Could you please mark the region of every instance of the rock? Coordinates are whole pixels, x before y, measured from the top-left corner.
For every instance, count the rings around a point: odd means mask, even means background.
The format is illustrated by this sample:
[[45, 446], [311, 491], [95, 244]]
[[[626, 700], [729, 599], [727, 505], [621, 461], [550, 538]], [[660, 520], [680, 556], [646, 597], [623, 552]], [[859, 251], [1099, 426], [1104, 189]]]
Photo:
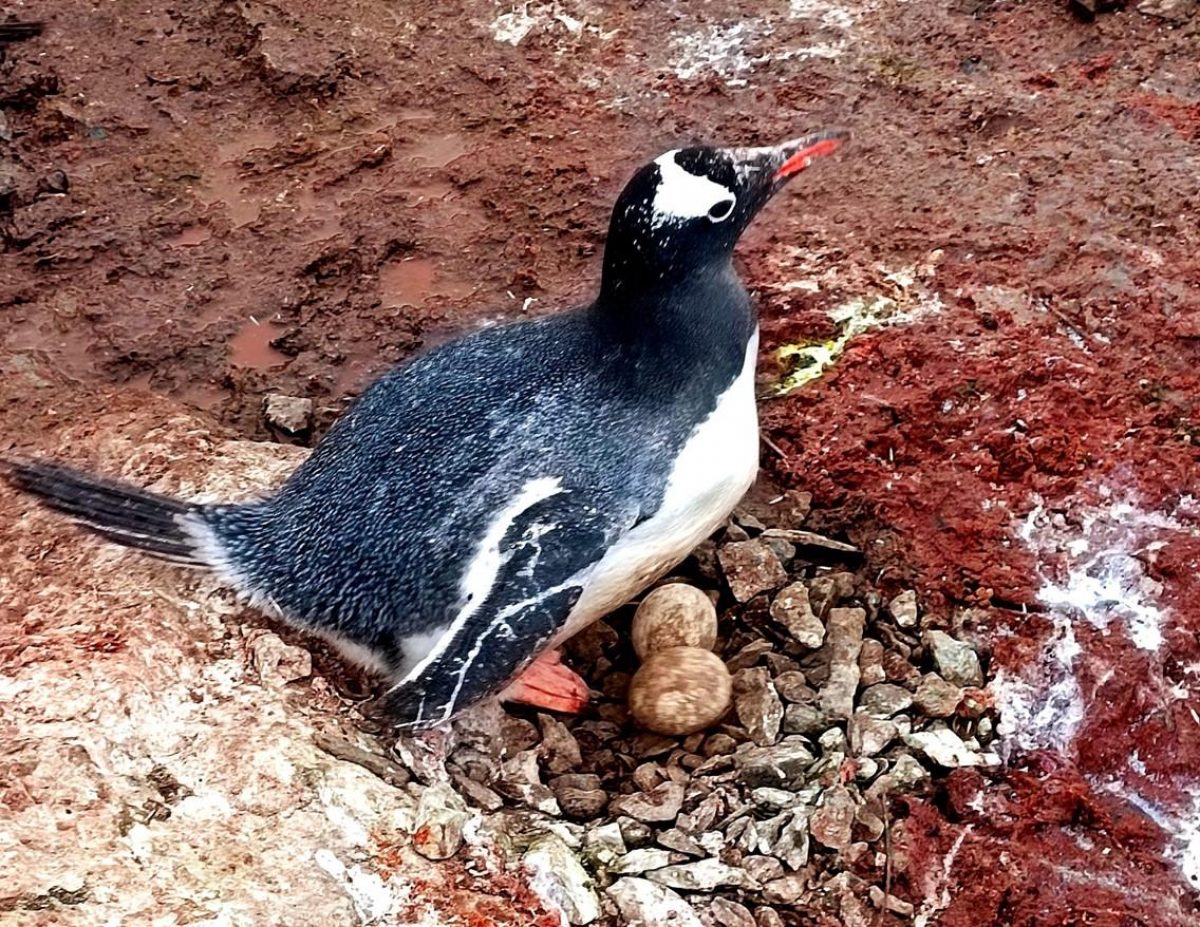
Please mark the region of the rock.
[[707, 796], [690, 812], [679, 816], [677, 823], [678, 829], [690, 835], [696, 835], [711, 829], [717, 820], [726, 814], [726, 807], [725, 800], [719, 792], [713, 792]]
[[854, 716], [849, 726], [849, 749], [854, 756], [871, 757], [878, 755], [895, 740], [899, 732], [895, 723], [886, 718], [877, 718], [859, 710]]
[[734, 704], [738, 718], [753, 741], [761, 746], [768, 746], [778, 741], [784, 709], [766, 668], [757, 667], [741, 670], [733, 680]]
[[611, 799], [609, 806], [611, 814], [625, 815], [643, 822], [659, 822], [672, 821], [679, 815], [685, 792], [684, 787], [672, 781], [665, 781], [651, 791], [617, 796]]
[[951, 768], [982, 765], [986, 762], [981, 755], [970, 750], [959, 737], [947, 728], [932, 728], [928, 730], [910, 734], [904, 737], [904, 742], [909, 746], [940, 766]]
[[810, 816], [805, 810], [797, 810], [784, 818], [784, 823], [773, 843], [770, 852], [792, 870], [801, 870], [807, 865], [809, 854]]
[[422, 856], [432, 860], [443, 860], [455, 855], [463, 844], [463, 829], [471, 817], [462, 800], [448, 783], [436, 783], [426, 788], [417, 807], [413, 828], [413, 846]]
[[904, 684], [911, 687], [921, 677], [921, 671], [901, 651], [890, 649], [885, 651], [883, 658], [883, 669], [888, 680], [894, 683]]
[[953, 685], [934, 673], [928, 673], [922, 679], [913, 697], [913, 702], [917, 709], [931, 718], [945, 718], [953, 715], [962, 697], [962, 690], [959, 686]]
[[717, 634], [717, 614], [713, 603], [705, 593], [693, 586], [682, 583], [671, 583], [652, 590], [637, 607], [631, 627], [631, 636], [634, 649], [639, 659], [644, 660], [653, 653], [670, 647], [687, 646], [710, 650], [715, 646]]
[[575, 855], [560, 838], [552, 835], [545, 835], [535, 839], [522, 858], [522, 863], [530, 874], [529, 883], [531, 888], [548, 904], [560, 911], [571, 925], [588, 925], [600, 916], [599, 900], [590, 878]]
[[511, 759], [503, 763], [500, 777], [495, 784], [496, 790], [514, 800], [519, 801], [533, 809], [549, 815], [558, 816], [561, 810], [554, 795], [540, 780], [536, 749], [528, 749], [519, 753]]
[[825, 627], [820, 618], [814, 613], [810, 604], [808, 587], [803, 583], [795, 582], [782, 589], [775, 597], [770, 607], [771, 618], [784, 627], [792, 638], [805, 647], [815, 649], [822, 645], [825, 635]]
[[866, 612], [860, 608], [834, 608], [829, 611], [827, 634], [827, 647], [830, 653], [829, 678], [820, 694], [820, 706], [828, 718], [835, 720], [845, 720], [850, 717], [860, 677], [858, 658], [862, 645]]
[[249, 639], [249, 648], [252, 662], [261, 682], [265, 685], [280, 687], [297, 680], [309, 677], [312, 672], [312, 655], [305, 649], [289, 645], [271, 631], [260, 630], [252, 633]]
[[784, 923], [781, 916], [775, 909], [765, 906], [761, 906], [755, 909], [755, 919], [758, 927], [784, 927]]
[[687, 833], [678, 828], [671, 828], [658, 834], [656, 839], [661, 846], [690, 856], [703, 856], [705, 852], [698, 842]]
[[628, 852], [618, 823], [610, 822], [604, 825], [589, 827], [584, 836], [583, 852], [586, 858], [599, 868], [607, 869]]
[[915, 758], [908, 754], [901, 754], [893, 759], [893, 764], [888, 774], [893, 780], [901, 791], [911, 790], [929, 779], [931, 774]]
[[756, 595], [784, 585], [788, 577], [776, 553], [765, 542], [756, 539], [725, 544], [718, 551], [718, 559], [731, 592], [739, 602], [747, 602]]
[[668, 887], [690, 891], [710, 892], [719, 887], [728, 887], [758, 890], [761, 886], [742, 869], [728, 865], [716, 857], [703, 860], [671, 866], [648, 873], [647, 878]]
[[743, 783], [750, 788], [760, 787], [797, 788], [804, 784], [807, 771], [814, 761], [813, 755], [804, 744], [786, 739], [780, 744], [766, 747], [742, 747], [733, 755]]
[[832, 727], [822, 733], [818, 739], [818, 742], [823, 754], [827, 755], [833, 753], [844, 753], [846, 749], [848, 739], [846, 733], [839, 727]]
[[871, 686], [885, 681], [887, 677], [883, 665], [884, 647], [879, 641], [872, 639], [864, 639], [859, 655], [860, 685], [865, 686]]
[[910, 903], [903, 900], [893, 895], [885, 894], [884, 890], [875, 885], [869, 887], [868, 893], [871, 903], [877, 908], [884, 908], [888, 911], [906, 919], [911, 919], [914, 914], [914, 906]]
[[924, 635], [923, 642], [930, 651], [935, 665], [943, 678], [953, 684], [961, 686], [982, 686], [984, 679], [979, 660], [974, 650], [966, 643], [959, 641], [942, 631], [930, 631]]
[[781, 861], [772, 856], [758, 855], [752, 855], [744, 858], [742, 862], [743, 869], [753, 878], [761, 883], [765, 883], [781, 877], [786, 874]]
[[707, 757], [719, 756], [732, 753], [737, 745], [737, 741], [728, 735], [723, 733], [715, 733], [706, 738], [702, 746], [703, 754]]
[[727, 668], [732, 675], [744, 669], [753, 666], [759, 662], [760, 658], [774, 649], [771, 642], [761, 637], [752, 641], [743, 647], [733, 656], [726, 661]]
[[313, 413], [313, 403], [311, 399], [275, 394], [268, 394], [263, 401], [264, 418], [268, 425], [292, 435], [302, 434], [311, 428]]
[[913, 703], [913, 696], [908, 690], [896, 685], [885, 683], [881, 683], [866, 689], [862, 694], [858, 703], [860, 710], [875, 718], [888, 718], [909, 708]]
[[890, 613], [897, 625], [906, 629], [916, 627], [918, 620], [918, 605], [916, 592], [911, 589], [901, 593], [891, 600], [888, 607]]
[[763, 890], [763, 897], [768, 903], [786, 905], [793, 905], [805, 891], [808, 877], [805, 873], [795, 872], [764, 885]]
[[689, 734], [709, 727], [721, 718], [728, 708], [732, 691], [730, 674], [722, 660], [710, 651], [693, 647], [673, 647], [653, 653], [637, 671], [629, 686], [629, 707], [634, 718], [644, 727], [661, 734], [678, 735]]
[[818, 697], [816, 690], [807, 684], [807, 679], [804, 673], [798, 670], [783, 671], [774, 677], [774, 684], [777, 692], [786, 702], [801, 703], [815, 703]]
[[814, 735], [828, 728], [831, 721], [819, 707], [809, 704], [793, 704], [786, 707], [782, 724], [782, 730], [788, 734]]
[[660, 869], [669, 865], [673, 862], [673, 855], [671, 851], [654, 847], [645, 847], [629, 851], [614, 864], [612, 871], [617, 874], [636, 875], [651, 870]]
[[863, 838], [868, 842], [873, 842], [879, 839], [884, 833], [885, 825], [881, 817], [877, 815], [871, 805], [865, 803], [857, 807], [855, 815], [855, 824]]
[[690, 906], [679, 895], [662, 885], [642, 878], [624, 877], [610, 885], [605, 893], [616, 903], [623, 924], [627, 927], [704, 927], [702, 922]]
[[654, 836], [654, 831], [649, 825], [628, 816], [622, 816], [617, 819], [617, 823], [626, 846], [633, 847], [641, 846], [650, 842]]
[[814, 840], [833, 850], [844, 851], [850, 846], [852, 828], [855, 816], [856, 804], [845, 787], [839, 785], [827, 790], [824, 794], [820, 803], [809, 819], [809, 831]]
[[571, 733], [562, 722], [550, 715], [538, 713], [538, 723], [543, 737], [538, 751], [547, 771], [552, 774], [563, 773], [578, 767], [582, 760], [579, 744]]
[[578, 820], [587, 820], [597, 817], [604, 811], [609, 799], [609, 794], [601, 785], [600, 777], [592, 774], [569, 774], [556, 777], [548, 784], [565, 816]]
[[480, 809], [489, 813], [497, 811], [502, 808], [504, 803], [501, 796], [486, 785], [456, 771], [450, 771], [451, 779], [457, 792], [463, 797]]
[[783, 811], [794, 806], [796, 802], [796, 796], [793, 791], [768, 787], [760, 787], [752, 790], [750, 798], [756, 807], [769, 812]]
[[850, 597], [854, 594], [856, 582], [854, 574], [846, 572], [839, 572], [816, 577], [809, 583], [809, 601], [814, 613], [823, 618], [837, 602]]
[[1186, 24], [1192, 18], [1197, 15], [1197, 0], [1143, 0], [1136, 6], [1139, 13], [1179, 24]]
[[739, 903], [720, 896], [715, 896], [710, 905], [710, 910], [713, 921], [720, 927], [756, 927], [755, 921], [749, 909]]

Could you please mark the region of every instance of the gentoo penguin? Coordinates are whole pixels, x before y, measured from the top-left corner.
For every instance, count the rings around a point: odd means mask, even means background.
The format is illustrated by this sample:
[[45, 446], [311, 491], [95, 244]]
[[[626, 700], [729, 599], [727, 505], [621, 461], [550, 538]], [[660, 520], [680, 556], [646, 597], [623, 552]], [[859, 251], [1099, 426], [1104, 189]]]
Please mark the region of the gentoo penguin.
[[107, 539], [171, 561], [210, 569], [253, 603], [305, 631], [326, 638], [391, 682], [382, 703], [400, 729], [437, 725], [485, 697], [496, 694], [549, 707], [579, 709], [587, 687], [551, 655], [553, 647], [659, 579], [723, 522], [755, 478], [759, 453], [754, 381], [758, 335], [755, 312], [731, 262], [738, 237], [765, 203], [814, 158], [835, 151], [847, 133], [823, 130], [773, 147], [671, 149], [636, 172], [612, 212], [598, 297], [575, 311], [475, 332], [393, 368], [364, 392], [279, 490], [255, 502], [197, 505], [42, 462], [9, 462], [7, 479]]

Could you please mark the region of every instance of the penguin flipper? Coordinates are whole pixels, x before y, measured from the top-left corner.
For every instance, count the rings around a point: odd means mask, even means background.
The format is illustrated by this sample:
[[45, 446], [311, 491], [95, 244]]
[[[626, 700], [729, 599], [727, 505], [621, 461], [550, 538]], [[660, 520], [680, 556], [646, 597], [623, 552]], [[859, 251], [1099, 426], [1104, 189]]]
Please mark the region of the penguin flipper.
[[563, 493], [528, 509], [511, 527], [505, 537], [505, 560], [483, 605], [458, 627], [452, 626], [435, 647], [433, 655], [381, 697], [379, 705], [389, 721], [400, 729], [420, 730], [443, 722], [476, 702], [501, 691], [539, 656], [564, 624], [583, 591], [587, 575], [611, 545], [637, 518], [609, 516], [574, 493]]

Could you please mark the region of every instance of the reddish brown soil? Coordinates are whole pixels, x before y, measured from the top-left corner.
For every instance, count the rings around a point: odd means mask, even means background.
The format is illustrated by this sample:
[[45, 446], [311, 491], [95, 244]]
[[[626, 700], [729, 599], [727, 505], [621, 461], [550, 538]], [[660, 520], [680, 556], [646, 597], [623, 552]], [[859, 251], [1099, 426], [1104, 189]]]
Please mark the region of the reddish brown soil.
[[[0, 213], [0, 447], [36, 448], [40, 430], [150, 389], [204, 409], [228, 431], [266, 438], [259, 407], [266, 391], [314, 397], [322, 426], [381, 368], [451, 333], [487, 321], [552, 310], [583, 298], [595, 284], [609, 202], [639, 160], [682, 141], [764, 142], [827, 122], [851, 126], [857, 138], [839, 162], [814, 169], [752, 230], [741, 256], [763, 306], [764, 358], [778, 344], [832, 333], [824, 312], [850, 296], [890, 292], [883, 274], [942, 252], [928, 284], [945, 306], [910, 325], [861, 336], [823, 380], [763, 405], [764, 426], [782, 454], [765, 457], [774, 475], [813, 491], [825, 528], [852, 537], [896, 588], [914, 582], [936, 617], [962, 624], [992, 651], [992, 670], [1045, 675], [1045, 643], [1056, 623], [1040, 598], [1045, 582], [1064, 582], [1065, 560], [1019, 538], [1019, 523], [1040, 504], [1067, 536], [1108, 492], [1146, 512], [1173, 514], [1169, 544], [1139, 551], [1164, 616], [1160, 648], [1138, 649], [1118, 622], [1103, 631], [1069, 614], [1082, 655], [1075, 665], [1085, 715], [1054, 753], [1021, 757], [992, 782], [958, 774], [929, 802], [912, 802], [896, 836], [899, 890], [943, 927], [1196, 924], [1196, 901], [1175, 864], [1200, 782], [1200, 723], [1193, 707], [1200, 659], [1200, 545], [1196, 505], [1200, 425], [1200, 30], [1125, 11], [1080, 24], [1058, 2], [847, 2], [848, 30], [825, 3], [738, 3], [563, 4], [583, 33], [544, 16], [517, 48], [494, 40], [488, 25], [512, 7], [488, 2], [291, 4], [202, 0], [187, 4], [38, 2], [6, 8], [48, 21], [46, 36], [7, 49], [0, 75]], [[737, 21], [754, 25], [746, 71], [684, 78], [672, 69], [676, 38]], [[843, 51], [830, 58], [783, 53], [824, 43]], [[821, 279], [820, 292], [784, 288], [799, 277]]]

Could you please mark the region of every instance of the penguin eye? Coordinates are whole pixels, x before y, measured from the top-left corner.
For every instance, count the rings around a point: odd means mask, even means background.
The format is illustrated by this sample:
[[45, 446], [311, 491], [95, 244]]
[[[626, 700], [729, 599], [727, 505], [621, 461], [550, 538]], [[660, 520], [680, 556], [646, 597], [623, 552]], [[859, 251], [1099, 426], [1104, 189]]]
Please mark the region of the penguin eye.
[[736, 200], [731, 198], [729, 199], [723, 199], [714, 204], [707, 212], [708, 218], [715, 223], [724, 221], [730, 217], [733, 211]]

